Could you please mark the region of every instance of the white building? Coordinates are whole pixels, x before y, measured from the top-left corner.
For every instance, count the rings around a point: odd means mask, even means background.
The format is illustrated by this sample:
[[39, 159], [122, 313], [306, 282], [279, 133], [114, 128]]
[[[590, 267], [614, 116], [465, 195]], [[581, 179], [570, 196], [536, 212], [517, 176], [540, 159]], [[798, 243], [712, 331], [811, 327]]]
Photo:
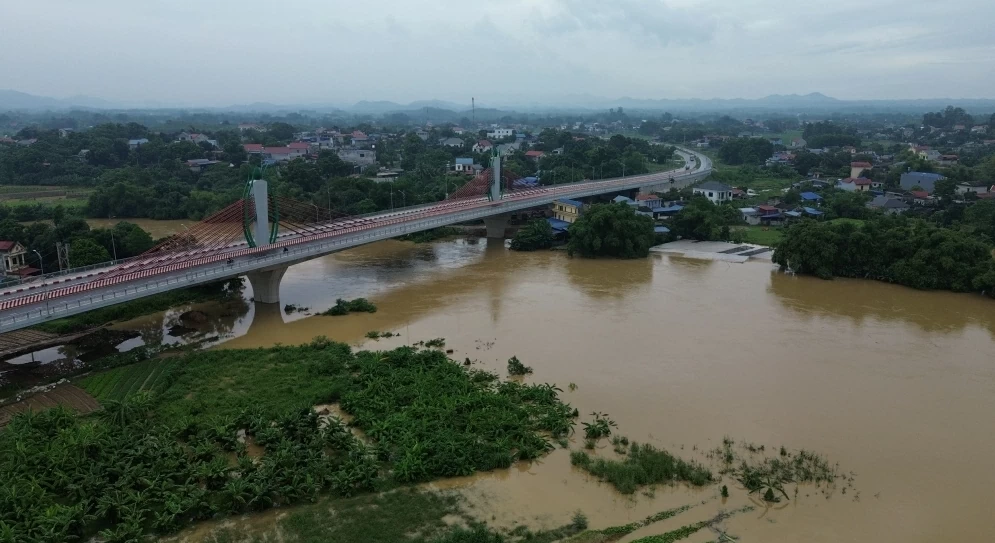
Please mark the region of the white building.
[[359, 149], [338, 149], [337, 154], [341, 160], [359, 166], [369, 166], [374, 164], [376, 160], [375, 152], [373, 150]]
[[498, 128], [487, 133], [487, 137], [493, 139], [500, 139], [512, 136], [514, 134], [514, 130], [510, 128]]
[[714, 203], [718, 204], [732, 199], [732, 188], [719, 182], [709, 181], [693, 188], [693, 193], [702, 195]]

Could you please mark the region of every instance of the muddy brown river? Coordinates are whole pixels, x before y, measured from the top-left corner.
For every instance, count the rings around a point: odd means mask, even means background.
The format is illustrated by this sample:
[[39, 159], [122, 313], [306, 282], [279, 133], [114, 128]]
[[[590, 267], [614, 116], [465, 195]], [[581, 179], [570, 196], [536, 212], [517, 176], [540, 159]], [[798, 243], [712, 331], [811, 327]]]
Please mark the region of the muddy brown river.
[[[529, 381], [557, 383], [582, 414], [603, 410], [619, 423], [618, 433], [696, 459], [726, 436], [767, 446], [814, 450], [854, 475], [854, 488], [828, 496], [803, 485], [797, 499], [730, 518], [726, 528], [744, 541], [989, 541], [995, 539], [995, 467], [995, 301], [975, 296], [925, 292], [869, 281], [816, 279], [783, 275], [766, 263], [731, 264], [657, 255], [638, 261], [573, 260], [560, 252], [515, 253], [487, 240], [459, 240], [420, 245], [390, 241], [355, 249], [292, 267], [282, 282], [281, 301], [323, 311], [338, 298], [369, 297], [380, 308], [376, 314], [325, 317], [283, 313], [283, 307], [246, 305], [241, 311], [217, 311], [199, 337], [218, 337], [216, 348], [264, 347], [306, 342], [319, 335], [369, 348], [383, 349], [443, 336], [459, 361], [468, 357], [504, 376], [506, 360], [514, 354], [535, 370]], [[476, 512], [492, 524], [564, 525], [579, 508], [595, 527], [623, 524], [676, 505], [708, 501], [694, 510], [701, 517], [751, 502], [744, 491], [727, 480], [733, 497], [723, 506], [715, 488], [660, 487], [651, 495], [624, 496], [570, 466], [567, 450], [559, 449], [539, 462], [432, 486], [461, 489]], [[146, 337], [172, 340], [167, 331], [180, 311], [173, 311], [123, 325], [141, 328]], [[398, 332], [398, 338], [371, 343], [363, 337], [370, 330]]]

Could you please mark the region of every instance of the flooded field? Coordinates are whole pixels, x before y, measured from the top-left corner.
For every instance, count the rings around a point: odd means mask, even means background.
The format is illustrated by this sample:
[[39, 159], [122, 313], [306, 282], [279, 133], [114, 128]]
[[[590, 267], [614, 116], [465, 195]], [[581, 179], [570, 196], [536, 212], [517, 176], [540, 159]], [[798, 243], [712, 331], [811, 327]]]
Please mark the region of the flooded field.
[[[586, 421], [592, 411], [609, 412], [622, 435], [707, 462], [702, 452], [719, 446], [724, 436], [760, 445], [817, 451], [856, 477], [848, 494], [802, 487], [797, 499], [729, 519], [727, 528], [745, 541], [916, 541], [991, 540], [995, 535], [989, 496], [995, 485], [995, 431], [995, 301], [974, 296], [923, 292], [870, 281], [826, 281], [780, 274], [767, 263], [737, 264], [658, 255], [639, 261], [598, 261], [571, 259], [561, 252], [511, 253], [501, 245], [473, 239], [418, 245], [390, 241], [363, 247], [291, 267], [283, 281], [281, 306], [248, 306], [244, 311], [211, 313], [198, 330], [200, 337], [215, 335], [221, 349], [304, 343], [320, 335], [376, 350], [443, 336], [457, 361], [467, 358], [504, 376], [506, 360], [514, 354], [535, 370], [529, 381], [556, 383]], [[571, 467], [567, 451], [559, 449], [541, 461], [475, 477], [439, 482], [432, 487], [461, 489], [475, 513], [492, 524], [546, 526], [565, 524], [576, 509], [585, 511], [593, 527], [618, 525], [676, 505], [706, 501], [702, 514], [751, 503], [745, 491], [729, 480], [731, 497], [724, 506], [715, 487], [697, 491], [682, 486], [625, 496]], [[369, 297], [379, 312], [330, 318], [283, 312], [285, 303], [324, 311], [338, 298]], [[118, 326], [142, 331], [144, 340], [168, 339], [179, 314], [174, 311]], [[399, 337], [372, 342], [363, 337], [370, 330], [397, 332]]]

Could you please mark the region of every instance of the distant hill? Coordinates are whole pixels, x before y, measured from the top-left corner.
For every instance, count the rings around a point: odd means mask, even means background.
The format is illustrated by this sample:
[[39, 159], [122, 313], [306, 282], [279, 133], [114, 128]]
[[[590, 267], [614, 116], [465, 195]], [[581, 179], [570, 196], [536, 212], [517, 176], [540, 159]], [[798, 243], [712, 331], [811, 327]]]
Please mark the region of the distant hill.
[[[989, 113], [995, 111], [995, 99], [951, 99], [945, 98], [906, 100], [842, 100], [815, 92], [807, 94], [771, 95], [757, 99], [644, 99], [628, 97], [613, 99], [582, 94], [563, 95], [559, 97], [510, 99], [487, 106], [477, 102], [476, 120], [490, 122], [513, 112], [526, 113], [582, 113], [620, 107], [633, 111], [660, 112], [742, 113], [763, 112], [801, 113], [868, 112], [872, 111], [918, 113], [940, 110], [949, 105], [963, 108], [973, 113]], [[178, 106], [152, 102], [116, 103], [88, 96], [78, 96], [62, 99], [33, 95], [13, 90], [0, 90], [0, 110], [58, 111], [74, 108], [93, 109], [175, 109], [209, 111], [284, 113], [303, 111], [326, 113], [378, 116], [393, 113], [404, 113], [415, 119], [441, 117], [455, 121], [472, 115], [469, 105], [440, 100], [421, 100], [405, 104], [389, 101], [361, 101], [349, 106], [320, 103], [302, 104], [298, 103], [276, 104], [268, 102], [257, 102], [219, 107]]]
[[112, 108], [113, 104], [102, 99], [85, 96], [75, 96], [64, 99], [58, 99], [33, 95], [17, 91], [0, 89], [0, 110], [57, 110], [73, 108], [86, 108], [101, 109]]

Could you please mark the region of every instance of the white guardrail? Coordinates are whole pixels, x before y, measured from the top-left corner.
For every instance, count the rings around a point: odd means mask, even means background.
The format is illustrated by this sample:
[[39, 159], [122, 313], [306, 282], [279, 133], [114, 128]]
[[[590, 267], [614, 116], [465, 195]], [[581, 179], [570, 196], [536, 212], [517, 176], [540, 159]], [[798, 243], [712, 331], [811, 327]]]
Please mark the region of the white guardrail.
[[[711, 172], [709, 167], [696, 170], [658, 173], [601, 181], [590, 181], [545, 187], [547, 192], [517, 199], [513, 195], [499, 202], [482, 202], [469, 209], [431, 217], [416, 218], [397, 224], [371, 228], [365, 231], [337, 235], [333, 238], [299, 242], [301, 246], [294, 248], [279, 243], [262, 249], [265, 253], [237, 259], [229, 266], [225, 261], [219, 265], [207, 264], [183, 271], [165, 272], [158, 278], [150, 278], [139, 284], [124, 284], [43, 300], [3, 312], [0, 316], [0, 332], [5, 332], [155, 294], [243, 275], [250, 272], [290, 265], [360, 245], [461, 222], [479, 220], [489, 216], [517, 211], [549, 203], [562, 198], [581, 198], [618, 190], [626, 190], [668, 182], [672, 178], [684, 186], [708, 176]], [[387, 215], [395, 215], [418, 209], [430, 210], [432, 206], [412, 206], [404, 210], [398, 209]]]

